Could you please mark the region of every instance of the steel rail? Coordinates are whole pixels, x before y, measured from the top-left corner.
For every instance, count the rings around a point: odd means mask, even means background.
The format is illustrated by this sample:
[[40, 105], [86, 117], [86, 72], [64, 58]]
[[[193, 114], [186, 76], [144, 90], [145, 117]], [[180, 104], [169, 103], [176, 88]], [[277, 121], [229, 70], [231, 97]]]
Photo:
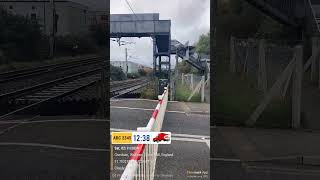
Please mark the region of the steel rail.
[[58, 64], [54, 65], [50, 65], [45, 67], [41, 67], [36, 69], [31, 69], [25, 72], [21, 73], [10, 73], [10, 75], [7, 75], [3, 77], [2, 78], [0, 74], [0, 84], [21, 79], [22, 79], [39, 75], [44, 74], [50, 72], [55, 72], [63, 70], [70, 68], [74, 68], [86, 65], [97, 63], [101, 60], [98, 57], [94, 58], [84, 59], [72, 62]]
[[75, 59], [74, 60], [68, 62], [58, 63], [51, 64], [47, 65], [40, 66], [32, 68], [28, 68], [24, 69], [9, 71], [0, 73], [0, 78], [8, 78], [12, 76], [21, 75], [34, 71], [40, 70], [46, 68], [46, 69], [51, 68], [57, 66], [65, 65], [86, 60], [89, 60], [95, 58], [99, 58], [99, 56], [94, 56], [90, 57], [85, 57], [76, 59], [77, 58], [69, 58], [65, 60]]
[[34, 91], [43, 89], [49, 87], [47, 86], [51, 86], [56, 85], [56, 84], [65, 82], [69, 80], [75, 79], [75, 78], [83, 76], [88, 74], [92, 74], [94, 72], [102, 70], [100, 69], [102, 68], [98, 68], [84, 72], [79, 73], [69, 76], [57, 79], [47, 82], [43, 83], [30, 87], [22, 89], [16, 91], [3, 94], [0, 95], [0, 99], [15, 97], [26, 94], [27, 93], [34, 92]]
[[[32, 91], [42, 89], [51, 87], [59, 83], [71, 82], [78, 79], [89, 76], [90, 75], [99, 73], [101, 69], [97, 67], [97, 69], [92, 70], [70, 76], [45, 83], [29, 88], [13, 93], [13, 95], [15, 95]], [[1, 116], [0, 115], [0, 120], [5, 118], [9, 116], [27, 109], [44, 103], [60, 97], [65, 96], [79, 90], [87, 87], [90, 86], [100, 80], [99, 79], [98, 77], [97, 79], [90, 81], [87, 83], [78, 87], [74, 87], [73, 89], [67, 90], [64, 92], [59, 93], [51, 97], [44, 98], [44, 99], [39, 101], [23, 107], [8, 113]]]

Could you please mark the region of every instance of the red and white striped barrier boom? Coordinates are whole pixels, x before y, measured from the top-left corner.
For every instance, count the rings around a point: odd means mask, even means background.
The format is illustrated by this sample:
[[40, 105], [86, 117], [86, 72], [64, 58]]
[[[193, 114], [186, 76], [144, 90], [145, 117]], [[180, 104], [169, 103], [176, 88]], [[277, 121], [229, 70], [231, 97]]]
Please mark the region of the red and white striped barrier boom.
[[[131, 180], [135, 179], [148, 180], [154, 180], [154, 174], [157, 156], [158, 148], [158, 144], [139, 144], [131, 157], [120, 179], [121, 180]], [[146, 127], [141, 127], [137, 128], [137, 131], [148, 132], [152, 131], [159, 132], [161, 131], [163, 122], [168, 101], [168, 87], [165, 87], [163, 94], [158, 96], [159, 101]]]

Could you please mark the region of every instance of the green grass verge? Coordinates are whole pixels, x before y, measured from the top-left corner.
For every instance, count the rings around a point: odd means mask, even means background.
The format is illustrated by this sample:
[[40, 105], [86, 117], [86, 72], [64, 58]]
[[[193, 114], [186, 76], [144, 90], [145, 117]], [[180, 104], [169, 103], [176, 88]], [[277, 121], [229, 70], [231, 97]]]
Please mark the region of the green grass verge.
[[[215, 108], [214, 110], [217, 121], [218, 124], [231, 125], [244, 125], [245, 122], [250, 116], [263, 98], [263, 95], [251, 84], [249, 80], [244, 79], [241, 75], [237, 74], [232, 74], [228, 72], [226, 65], [220, 65], [217, 70], [216, 94], [214, 98]], [[291, 103], [287, 101], [279, 99], [274, 99], [267, 107], [258, 120], [255, 126], [259, 126], [269, 128], [269, 127], [286, 128], [288, 127], [291, 117]]]
[[141, 98], [148, 99], [157, 99], [155, 87], [155, 82], [151, 80], [151, 82], [149, 84], [141, 94]]
[[[184, 85], [183, 85], [179, 82], [176, 88], [176, 94], [175, 99], [178, 101], [188, 101], [188, 99], [192, 92], [189, 88]], [[201, 97], [199, 93], [195, 93], [193, 97], [191, 98], [190, 102], [201, 102]]]

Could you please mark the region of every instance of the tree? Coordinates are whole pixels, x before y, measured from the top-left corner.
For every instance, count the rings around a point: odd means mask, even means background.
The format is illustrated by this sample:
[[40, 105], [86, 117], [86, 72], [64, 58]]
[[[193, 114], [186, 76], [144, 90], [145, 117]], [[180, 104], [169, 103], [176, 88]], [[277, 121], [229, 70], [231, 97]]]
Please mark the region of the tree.
[[143, 69], [139, 69], [138, 72], [140, 76], [146, 76], [147, 72]]
[[45, 40], [45, 36], [42, 33], [40, 28], [41, 26], [36, 22], [26, 17], [21, 16], [12, 14], [0, 7], [0, 51], [2, 51], [7, 60], [7, 64], [11, 60], [20, 61], [24, 61], [38, 59], [40, 58], [40, 54], [39, 50], [43, 47], [43, 40]]
[[186, 74], [191, 72], [191, 65], [186, 62], [187, 61], [183, 61], [178, 63], [178, 68], [179, 72]]
[[125, 74], [124, 73], [120, 67], [118, 67], [110, 65], [110, 76], [111, 80], [118, 81], [125, 80], [126, 78]]
[[199, 54], [205, 54], [209, 55], [210, 53], [210, 32], [209, 32], [206, 34], [201, 35], [199, 40], [196, 46], [196, 49]]

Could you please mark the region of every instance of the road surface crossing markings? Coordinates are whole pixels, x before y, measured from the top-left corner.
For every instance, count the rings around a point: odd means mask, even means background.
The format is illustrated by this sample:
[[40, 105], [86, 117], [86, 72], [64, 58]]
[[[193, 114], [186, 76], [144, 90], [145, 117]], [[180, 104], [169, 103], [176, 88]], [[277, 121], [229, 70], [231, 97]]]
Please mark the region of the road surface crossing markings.
[[305, 175], [316, 176], [320, 176], [320, 170], [318, 169], [306, 169], [290, 168], [280, 167], [282, 168], [274, 167], [269, 167], [257, 166], [247, 165], [245, 162], [244, 164], [245, 170], [250, 173], [251, 172], [267, 172], [271, 174], [271, 173], [275, 174], [279, 174], [296, 175]]
[[[175, 113], [184, 114], [188, 116], [193, 115], [198, 115], [209, 116], [209, 113], [208, 112], [196, 111], [185, 112], [183, 111], [168, 111], [168, 110], [165, 112], [170, 113]], [[139, 108], [128, 107], [120, 106], [110, 106], [110, 108], [118, 109], [122, 109], [137, 110], [148, 111], [152, 111], [155, 109]], [[206, 114], [203, 114], [204, 113]]]
[[[210, 150], [210, 136], [195, 135], [185, 134], [176, 134], [172, 133], [172, 140], [175, 141], [175, 140], [178, 141], [193, 142], [197, 142], [206, 143], [206, 144]], [[110, 128], [110, 135], [112, 131], [113, 132], [136, 132], [136, 130], [120, 129], [114, 128]]]
[[88, 148], [74, 147], [58, 145], [50, 144], [32, 143], [13, 142], [0, 142], [0, 146], [23, 146], [40, 147], [51, 148], [58, 149], [69, 150], [82, 151], [86, 151], [103, 152], [109, 152], [109, 149], [90, 148]]
[[210, 160], [216, 161], [231, 162], [241, 162], [241, 160], [240, 159], [236, 159], [224, 158], [210, 158]]
[[[127, 99], [123, 98], [121, 99], [110, 99], [110, 102], [114, 102], [127, 101], [146, 101], [155, 102], [159, 102], [159, 100], [145, 99], [137, 99], [133, 98]], [[180, 101], [169, 101], [167, 102], [173, 103], [177, 103]]]
[[22, 120], [5, 121], [0, 121], [0, 124], [14, 124], [18, 123], [25, 124], [40, 123], [55, 122], [110, 122], [110, 120], [96, 119], [70, 119], [60, 120], [54, 119], [56, 120], [33, 120], [35, 121], [29, 120], [30, 121]]
[[0, 136], [13, 129], [21, 125], [22, 125], [22, 123], [30, 121], [40, 116], [38, 115], [31, 118], [32, 119], [27, 119], [20, 122], [14, 125], [7, 128], [0, 132]]
[[34, 119], [40, 116], [35, 116], [34, 118], [26, 120], [16, 121], [0, 121], [0, 124], [16, 124], [7, 128], [2, 131], [0, 131], [0, 136], [8, 132], [13, 129], [25, 124], [45, 123], [56, 122], [108, 122], [111, 120], [107, 120], [89, 119], [83, 119], [79, 120], [75, 119], [69, 120], [44, 120], [32, 121], [32, 119]]

